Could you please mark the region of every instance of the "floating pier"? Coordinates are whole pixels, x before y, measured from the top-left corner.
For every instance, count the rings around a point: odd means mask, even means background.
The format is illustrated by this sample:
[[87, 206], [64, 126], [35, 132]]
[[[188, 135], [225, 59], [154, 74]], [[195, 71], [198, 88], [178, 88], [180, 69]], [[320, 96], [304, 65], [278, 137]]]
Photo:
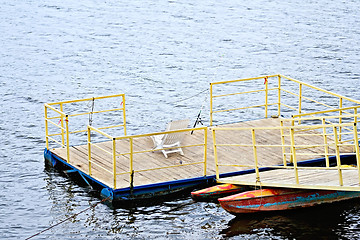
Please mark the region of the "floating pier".
[[[51, 103], [45, 104], [45, 117], [46, 139], [45, 159], [54, 167], [70, 175], [75, 175], [99, 191], [104, 198], [110, 198], [112, 202], [133, 201], [163, 197], [217, 182], [241, 185], [315, 189], [326, 189], [360, 191], [360, 181], [358, 133], [357, 129], [359, 101], [330, 92], [282, 75], [273, 75], [210, 84], [210, 126], [168, 130], [160, 132], [128, 136], [127, 131], [124, 94]], [[176, 134], [184, 135], [176, 146], [155, 147], [152, 139], [156, 136], [169, 136]], [[171, 153], [167, 157], [161, 152], [173, 149], [182, 149], [183, 155], [179, 152]], [[103, 126], [98, 126], [93, 123], [94, 117]], [[303, 166], [310, 160], [314, 162], [313, 166]]]

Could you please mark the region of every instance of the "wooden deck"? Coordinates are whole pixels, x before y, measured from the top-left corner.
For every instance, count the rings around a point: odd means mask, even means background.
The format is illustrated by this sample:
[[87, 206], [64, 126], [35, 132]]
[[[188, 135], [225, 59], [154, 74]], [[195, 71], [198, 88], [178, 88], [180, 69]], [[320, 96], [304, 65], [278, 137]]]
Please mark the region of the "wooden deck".
[[298, 169], [299, 184], [296, 184], [295, 177], [295, 171], [292, 169], [277, 169], [264, 172], [260, 172], [260, 181], [256, 181], [256, 175], [252, 174], [223, 178], [219, 179], [221, 183], [228, 183], [244, 185], [252, 185], [259, 188], [262, 187], [283, 187], [311, 189], [336, 190], [360, 191], [359, 177], [359, 173], [357, 169], [347, 169], [342, 170], [343, 185], [340, 184], [338, 171], [336, 169], [332, 170], [308, 169]]
[[[161, 152], [147, 152], [134, 154], [133, 164], [134, 174], [134, 179], [133, 186], [138, 186], [191, 178], [200, 177], [204, 175], [203, 150], [204, 152], [204, 146], [197, 146], [193, 147], [183, 148], [184, 157], [177, 153], [170, 154], [167, 160]], [[113, 160], [111, 155], [92, 146], [92, 161], [97, 164], [92, 164], [92, 177], [108, 186], [113, 187]], [[253, 150], [251, 147], [243, 148], [240, 152], [231, 147], [223, 147], [228, 148], [219, 152], [219, 159], [221, 159], [221, 163], [226, 165], [239, 164], [239, 159], [243, 165], [250, 165], [254, 164], [253, 155]], [[116, 189], [130, 187], [130, 176], [129, 172], [130, 166], [129, 155], [126, 154], [121, 156], [117, 156], [116, 163], [116, 170], [118, 174], [116, 181]], [[89, 175], [88, 154], [88, 150], [87, 145], [70, 147], [70, 164]], [[278, 165], [283, 163], [282, 151], [281, 148], [276, 148], [258, 147], [259, 166]], [[226, 131], [217, 133], [216, 138], [217, 143], [226, 142], [251, 142], [251, 132], [244, 134], [238, 134], [235, 132]], [[276, 143], [281, 144], [280, 130], [261, 130], [256, 133], [257, 137], [256, 142], [263, 145]], [[271, 118], [228, 125], [226, 127], [263, 127], [280, 126], [280, 120]], [[208, 133], [207, 160], [206, 175], [215, 175], [215, 170], [213, 144], [211, 131], [207, 129]], [[153, 146], [151, 139], [148, 137], [134, 139], [134, 150], [139, 152], [151, 150]], [[195, 131], [193, 135], [187, 134], [183, 142], [184, 145], [192, 145], [204, 143], [204, 135], [203, 131]], [[130, 152], [128, 139], [116, 142], [117, 153], [128, 153]], [[316, 158], [320, 157], [319, 153], [323, 152], [323, 149], [312, 148], [310, 151], [314, 155], [299, 155], [297, 159], [298, 161]], [[317, 144], [320, 140], [323, 141], [322, 135], [317, 138], [305, 136], [298, 139], [303, 144]], [[233, 172], [246, 169], [245, 167], [221, 166], [220, 173]], [[52, 149], [51, 152], [63, 159], [66, 159], [66, 149], [62, 148]], [[109, 141], [96, 144], [111, 153], [113, 143]], [[342, 149], [343, 152], [351, 152], [352, 148]], [[279, 175], [275, 178], [280, 179]], [[316, 171], [314, 174], [319, 175]]]

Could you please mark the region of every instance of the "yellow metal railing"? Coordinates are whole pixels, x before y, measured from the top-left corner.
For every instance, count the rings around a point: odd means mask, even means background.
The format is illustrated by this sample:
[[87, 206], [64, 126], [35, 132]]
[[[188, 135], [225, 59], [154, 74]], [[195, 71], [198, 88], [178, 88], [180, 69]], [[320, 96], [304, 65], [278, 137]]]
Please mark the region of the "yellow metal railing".
[[[312, 121], [317, 120], [322, 122], [322, 124], [331, 124], [335, 123], [335, 122], [340, 124], [348, 122], [353, 122], [357, 123], [359, 115], [358, 114], [360, 106], [360, 105], [356, 105], [358, 106], [354, 106], [343, 108], [339, 108], [321, 111], [312, 112], [310, 113], [296, 114], [292, 116], [293, 125], [295, 123], [301, 124], [303, 120], [304, 121]], [[343, 132], [344, 127], [340, 126], [339, 129], [339, 133]], [[342, 136], [340, 133], [339, 138], [340, 136], [339, 141], [342, 141]], [[331, 114], [336, 114], [334, 115]], [[314, 116], [312, 117], [309, 116]]]
[[[117, 189], [117, 179], [119, 175], [129, 175], [129, 187], [131, 188], [134, 186], [135, 174], [171, 168], [181, 168], [192, 165], [202, 165], [202, 175], [197, 177], [206, 176], [207, 160], [207, 127], [191, 128], [154, 133], [118, 137], [114, 137], [105, 133], [101, 130], [91, 126], [88, 126], [88, 171], [90, 176], [92, 176], [92, 170], [95, 165], [111, 175], [112, 179], [113, 188]], [[165, 150], [175, 148], [158, 148], [155, 150], [151, 147], [146, 147], [141, 141], [141, 139], [148, 138], [152, 136], [161, 135], [179, 132], [184, 132], [189, 133], [193, 131], [196, 135], [196, 132], [203, 132], [203, 138], [202, 142], [186, 144], [179, 147], [184, 148], [203, 147], [203, 160], [186, 163], [174, 164], [169, 165], [165, 158], [161, 167], [161, 163], [155, 167], [136, 168], [135, 165], [139, 163], [144, 162], [146, 158], [139, 160], [135, 160], [135, 157], [141, 154], [153, 153], [155, 151]], [[112, 164], [105, 167], [100, 164], [95, 162], [93, 155], [94, 148], [103, 152], [102, 156], [108, 156], [111, 160]], [[98, 133], [110, 140], [112, 143], [111, 148], [107, 148], [99, 146], [99, 143], [92, 142], [91, 137], [93, 132]], [[138, 148], [142, 145], [144, 149], [139, 150], [135, 150], [135, 147]], [[128, 162], [120, 161], [121, 157], [127, 161]], [[127, 170], [124, 169], [126, 166]]]
[[[327, 146], [328, 144], [328, 138], [329, 136], [336, 140], [340, 144], [345, 144], [350, 142], [354, 145], [356, 141], [353, 130], [350, 126], [356, 126], [358, 123], [358, 118], [360, 115], [357, 114], [357, 110], [360, 106], [355, 106], [346, 108], [329, 110], [313, 113], [304, 114], [298, 115], [294, 115], [292, 119], [281, 119], [281, 126], [284, 126], [284, 122], [289, 122], [293, 127], [297, 122], [298, 126], [305, 122], [311, 122], [316, 121], [321, 124], [313, 124], [311, 128], [315, 131], [315, 130], [320, 131], [316, 134], [323, 135], [324, 145]], [[324, 155], [326, 159], [326, 165], [329, 166], [329, 160], [328, 147], [325, 147], [325, 153]], [[346, 112], [346, 114], [337, 115], [329, 116], [321, 115], [319, 114], [332, 113], [336, 113], [339, 112]], [[307, 127], [303, 128], [295, 129], [293, 133], [298, 133], [307, 131]], [[285, 137], [282, 129], [281, 134], [282, 138]], [[307, 149], [315, 148], [313, 146], [308, 146]], [[355, 114], [351, 114], [348, 110], [352, 110]], [[338, 121], [343, 119], [346, 118], [346, 121]], [[353, 151], [356, 152], [355, 145], [354, 147]], [[284, 143], [283, 139], [282, 141], [283, 145]], [[336, 132], [333, 131], [336, 129]], [[292, 162], [292, 159], [289, 160]], [[284, 156], [286, 155], [284, 152]]]
[[[210, 126], [213, 126], [214, 114], [219, 113], [236, 111], [249, 109], [262, 108], [264, 109], [264, 117], [268, 119], [270, 107], [273, 107], [273, 115], [280, 116], [284, 110], [290, 111], [294, 114], [301, 115], [304, 111], [304, 103], [320, 106], [326, 110], [339, 109], [340, 115], [344, 112], [342, 109], [351, 105], [360, 105], [360, 101], [355, 100], [311, 85], [282, 75], [268, 75], [270, 76], [265, 76], [228, 81], [210, 83]], [[231, 101], [237, 103], [241, 102], [244, 105], [240, 107], [239, 106], [230, 108], [223, 106], [223, 102], [230, 102], [229, 98], [236, 96], [244, 96], [243, 100], [235, 99]], [[261, 94], [262, 102], [263, 103], [249, 106], [245, 104], [252, 102], [248, 100], [252, 95], [250, 94]], [[215, 89], [220, 90], [223, 88], [217, 89], [216, 86], [234, 86], [229, 93], [223, 94], [215, 94]], [[338, 107], [334, 107], [324, 100], [322, 100], [332, 98], [331, 103], [338, 102]], [[217, 105], [213, 102], [218, 98], [222, 99], [221, 103]], [[298, 104], [294, 105], [294, 100], [296, 100]], [[312, 112], [314, 109], [306, 110]], [[319, 99], [315, 99], [316, 95]], [[340, 117], [340, 124], [342, 120]]]
[[[213, 144], [217, 178], [219, 182], [220, 173], [224, 173], [230, 168], [244, 168], [255, 169], [256, 178], [252, 183], [261, 181], [259, 169], [265, 167], [276, 169], [293, 169], [293, 182], [300, 184], [298, 169], [306, 169], [311, 168], [297, 165], [299, 161], [317, 158], [324, 158], [324, 167], [311, 167], [312, 169], [331, 170], [337, 170], [338, 184], [343, 187], [343, 171], [351, 169], [358, 172], [358, 184], [360, 180], [359, 147], [357, 125], [359, 121], [359, 116], [360, 101], [355, 100], [282, 75], [271, 75], [259, 77], [212, 83], [210, 85], [210, 126], [214, 126], [214, 114], [240, 111], [244, 112], [248, 109], [261, 109], [256, 114], [262, 113], [265, 118], [271, 116], [279, 117], [290, 113], [291, 118], [279, 118], [280, 126], [272, 127], [256, 127], [240, 128], [212, 127]], [[357, 163], [355, 167], [346, 167], [341, 164], [342, 155], [355, 155]], [[234, 162], [225, 164], [223, 160], [227, 158], [227, 152], [240, 157]], [[270, 130], [276, 139], [269, 142], [261, 135]], [[222, 142], [230, 134], [234, 136], [230, 142]], [[223, 102], [233, 102], [235, 106], [229, 107]], [[283, 166], [274, 166], [274, 158], [278, 160], [278, 164]], [[247, 152], [252, 152], [253, 156], [244, 156]], [[330, 161], [329, 157], [336, 158], [335, 163]], [[275, 183], [270, 186], [283, 186]], [[237, 121], [247, 120], [243, 118]], [[303, 140], [307, 138], [312, 140]], [[217, 103], [218, 99], [222, 100]], [[272, 161], [268, 161], [271, 157]]]
[[[279, 89], [277, 88], [270, 88], [268, 87], [269, 81], [269, 79], [278, 76], [276, 75], [272, 75], [270, 76], [264, 76], [260, 77], [243, 79], [228, 81], [226, 81], [210, 83], [210, 126], [214, 125], [213, 124], [213, 117], [214, 113], [228, 112], [232, 111], [249, 109], [250, 108], [255, 108], [264, 107], [265, 109], [265, 116], [266, 118], [268, 113], [267, 111], [269, 106], [274, 105], [279, 103], [268, 103], [268, 101], [269, 91], [273, 91]], [[257, 93], [260, 93], [263, 92], [265, 101], [264, 104], [248, 106], [225, 109], [214, 110], [214, 99], [217, 98], [221, 98], [238, 95]], [[239, 92], [233, 92], [225, 94], [219, 94], [215, 95], [214, 92], [214, 87], [217, 85], [224, 85], [235, 83], [251, 83], [255, 81], [262, 79], [264, 80], [264, 87], [260, 89], [250, 90]]]
[[[355, 122], [343, 123], [291, 126], [284, 126], [284, 122], [280, 127], [251, 127], [235, 128], [215, 127], [211, 128], [213, 136], [213, 143], [216, 168], [216, 178], [220, 182], [221, 167], [245, 167], [255, 169], [255, 175], [256, 179], [247, 179], [250, 181], [239, 183], [251, 185], [255, 182], [259, 183], [262, 181], [259, 169], [264, 167], [268, 167], [274, 169], [292, 169], [295, 185], [287, 184], [287, 187], [295, 187], [300, 184], [299, 175], [298, 170], [303, 169], [336, 170], [337, 172], [339, 186], [344, 186], [343, 175], [343, 171], [350, 170], [357, 170], [357, 183], [360, 183], [359, 143], [357, 125], [356, 121]], [[228, 152], [230, 147], [233, 155], [239, 156], [243, 153], [245, 148], [252, 148], [253, 158], [244, 162], [240, 156], [236, 163], [232, 164], [223, 164], [222, 161], [225, 155], [222, 155], [222, 148], [226, 148]], [[231, 132], [232, 135], [244, 136], [248, 136], [246, 142], [234, 143], [218, 142], [217, 137], [221, 132]], [[304, 160], [313, 159], [317, 157], [325, 157], [325, 167], [314, 167], [298, 166], [298, 162]], [[279, 137], [277, 141], [266, 142], [258, 143], [257, 139], [261, 139], [264, 131], [272, 131], [272, 134], [280, 131]], [[341, 156], [345, 155], [355, 155], [357, 166], [348, 167], [341, 164]], [[269, 157], [273, 159], [276, 158], [283, 161], [283, 165], [267, 165], [263, 163]], [[278, 179], [269, 184], [274, 187], [283, 187], [284, 185], [278, 183]], [[329, 156], [335, 156], [336, 160], [336, 164], [330, 165]], [[302, 140], [303, 136], [315, 140], [311, 143], [307, 143]], [[339, 141], [341, 135], [347, 135], [349, 140], [343, 142]], [[327, 186], [322, 186], [323, 189], [332, 189], [331, 185]], [[347, 131], [339, 132], [340, 127], [347, 129]], [[291, 161], [287, 161], [286, 156], [291, 156]], [[275, 149], [271, 154], [269, 149]], [[316, 131], [322, 129], [324, 131]], [[310, 186], [302, 186], [306, 188]]]
[[[106, 129], [113, 128], [122, 127], [124, 135], [126, 135], [126, 124], [125, 101], [125, 94], [118, 94], [109, 96], [97, 97], [65, 101], [49, 103], [44, 104], [45, 110], [45, 126], [46, 144], [46, 148], [49, 149], [51, 142], [62, 148], [66, 148], [67, 156], [67, 162], [71, 161], [70, 160], [70, 134], [82, 133], [87, 131], [88, 122], [82, 122], [80, 121], [80, 129], [75, 130], [71, 131], [69, 126], [75, 123], [73, 122], [79, 122], [79, 121], [74, 120], [78, 117], [85, 116], [87, 115], [92, 118], [93, 115], [103, 113], [119, 111], [122, 112], [122, 123], [115, 125], [99, 127], [98, 129]], [[120, 103], [118, 108], [115, 108], [108, 106], [100, 110], [94, 111], [94, 103], [102, 103], [105, 99], [109, 99], [112, 98], [120, 98], [121, 103]], [[87, 103], [88, 102], [92, 102], [92, 109], [88, 111], [77, 113], [71, 110], [71, 106], [75, 104]], [[84, 107], [79, 110], [83, 111]], [[70, 109], [65, 111], [65, 108]]]

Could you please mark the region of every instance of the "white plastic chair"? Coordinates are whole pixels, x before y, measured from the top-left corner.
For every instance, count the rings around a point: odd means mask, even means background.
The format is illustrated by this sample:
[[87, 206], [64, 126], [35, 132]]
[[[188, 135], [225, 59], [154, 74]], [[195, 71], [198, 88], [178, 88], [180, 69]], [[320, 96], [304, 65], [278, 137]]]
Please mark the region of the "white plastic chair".
[[[173, 132], [175, 133], [171, 133], [160, 135], [151, 136], [152, 141], [153, 139], [154, 145], [154, 150], [158, 150], [162, 152], [164, 154], [165, 158], [168, 158], [167, 154], [172, 153], [178, 152], [182, 155], [185, 155], [184, 154], [180, 146], [181, 146], [181, 142], [184, 137], [186, 133], [187, 132]], [[166, 131], [185, 129], [188, 127], [190, 120], [188, 119], [184, 119], [186, 120], [182, 120], [172, 121], [167, 124]], [[171, 148], [169, 149], [162, 149], [164, 148]]]

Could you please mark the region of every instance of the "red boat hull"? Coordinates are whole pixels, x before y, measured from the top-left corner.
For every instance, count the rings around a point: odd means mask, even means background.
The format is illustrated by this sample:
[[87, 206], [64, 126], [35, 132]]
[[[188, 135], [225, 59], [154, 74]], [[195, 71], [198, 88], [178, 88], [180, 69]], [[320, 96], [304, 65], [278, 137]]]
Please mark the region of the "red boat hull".
[[250, 213], [266, 211], [270, 211], [287, 210], [306, 207], [309, 207], [325, 203], [330, 203], [360, 197], [360, 192], [327, 190], [315, 190], [293, 189], [277, 189], [264, 189], [245, 192], [218, 199], [222, 208], [234, 215], [246, 213]]
[[247, 191], [250, 189], [248, 186], [244, 186], [229, 184], [221, 184], [223, 185], [218, 185], [203, 189], [196, 191], [191, 193], [191, 196], [194, 200], [199, 201], [204, 201], [215, 200], [221, 197], [226, 196], [237, 193]]

